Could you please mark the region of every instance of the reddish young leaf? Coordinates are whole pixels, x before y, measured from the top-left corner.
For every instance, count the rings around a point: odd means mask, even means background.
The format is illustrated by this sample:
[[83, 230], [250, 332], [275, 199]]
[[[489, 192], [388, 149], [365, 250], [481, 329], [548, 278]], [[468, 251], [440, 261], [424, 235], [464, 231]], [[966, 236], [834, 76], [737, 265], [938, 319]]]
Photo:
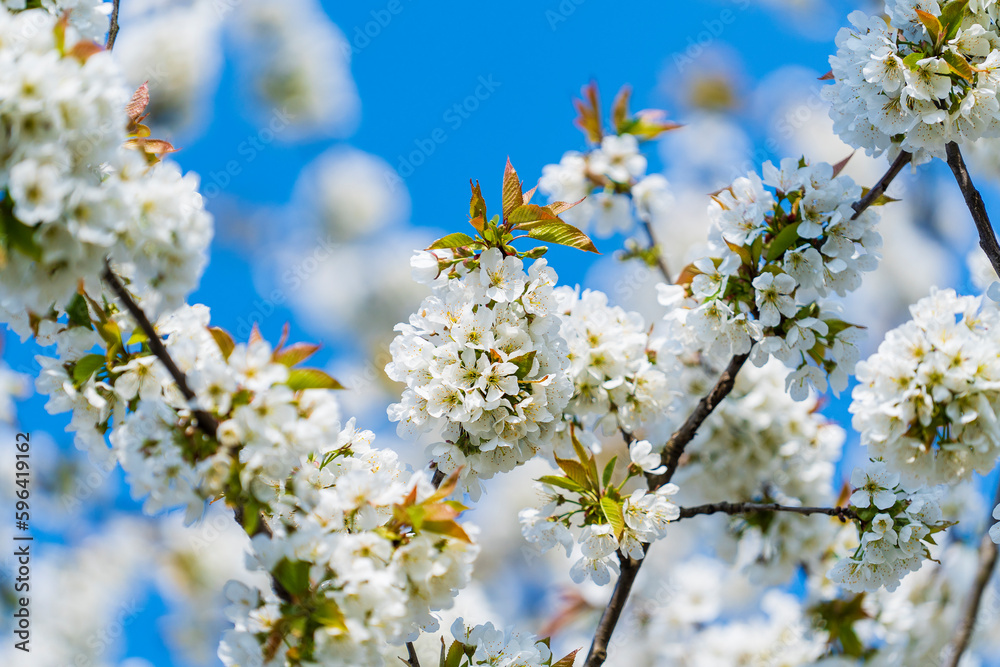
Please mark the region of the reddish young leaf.
[[629, 120], [629, 113], [628, 108], [631, 91], [631, 87], [626, 84], [621, 88], [614, 101], [612, 109], [612, 124], [620, 134]]
[[521, 184], [516, 172], [513, 167], [508, 156], [505, 168], [503, 180], [502, 195], [502, 205], [503, 217], [506, 220], [511, 211], [523, 204], [523, 198]]
[[841, 173], [855, 153], [857, 151], [852, 151], [852, 153], [842, 160], [834, 165], [833, 166], [833, 178], [836, 178]]
[[581, 91], [583, 98], [573, 101], [579, 115], [574, 122], [585, 134], [589, 140], [599, 144], [603, 136], [603, 130], [601, 124], [598, 90], [596, 82], [592, 81], [591, 83], [583, 87]]

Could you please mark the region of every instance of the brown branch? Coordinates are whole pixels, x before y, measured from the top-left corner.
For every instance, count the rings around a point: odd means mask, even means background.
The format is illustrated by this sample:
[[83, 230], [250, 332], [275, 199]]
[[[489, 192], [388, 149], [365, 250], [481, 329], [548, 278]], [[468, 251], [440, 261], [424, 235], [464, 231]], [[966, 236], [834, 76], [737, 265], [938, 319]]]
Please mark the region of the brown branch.
[[406, 646], [408, 654], [408, 659], [399, 658], [402, 662], [410, 667], [420, 667], [420, 663], [413, 643], [407, 641]]
[[[642, 563], [623, 555], [619, 551], [619, 558], [621, 565], [621, 571], [612, 595], [601, 616], [590, 651], [583, 667], [597, 667], [602, 666], [607, 657], [607, 649], [612, 635], [630, 594], [633, 585]], [[648, 551], [649, 545], [644, 543], [643, 548]]]
[[912, 155], [905, 151], [901, 151], [897, 157], [891, 164], [888, 170], [872, 188], [857, 202], [851, 205], [855, 212], [852, 216], [852, 220], [856, 219], [880, 197], [884, 194], [889, 185], [899, 173], [905, 165], [911, 161]]
[[[971, 640], [975, 627], [983, 595], [992, 575], [998, 559], [998, 546], [992, 540], [988, 531], [982, 537], [979, 549], [979, 563], [969, 596], [966, 601], [965, 608], [961, 619], [956, 629], [956, 634], [945, 660], [946, 667], [957, 667]], [[999, 484], [992, 504], [988, 509], [987, 527], [992, 524], [992, 511], [1000, 502], [1000, 486]]]
[[667, 467], [661, 475], [647, 475], [649, 489], [654, 490], [662, 486], [671, 480], [678, 466], [681, 457], [686, 447], [695, 436], [697, 431], [707, 418], [732, 390], [738, 373], [749, 358], [749, 354], [741, 354], [732, 358], [729, 364], [708, 394], [702, 398], [684, 423], [670, 438], [664, 448], [661, 458], [661, 463]]
[[857, 514], [848, 507], [806, 507], [782, 505], [775, 503], [759, 503], [743, 502], [739, 503], [722, 502], [684, 508], [680, 508], [680, 519], [690, 518], [699, 515], [707, 515], [717, 513], [724, 513], [732, 515], [761, 512], [785, 512], [806, 515], [821, 514], [838, 517], [842, 522], [850, 519], [854, 520], [858, 518]]
[[[162, 342], [154, 327], [142, 309], [134, 300], [106, 260], [105, 267], [102, 277], [131, 315], [147, 338], [150, 349], [165, 367], [186, 400], [191, 404], [196, 400], [196, 395], [191, 389], [183, 372], [179, 369]], [[213, 439], [217, 439], [218, 423], [214, 416], [205, 411], [197, 409], [192, 406], [192, 413], [202, 431]]]
[[118, 21], [120, 0], [113, 0], [112, 13], [111, 11], [110, 24], [105, 49], [110, 52], [113, 49], [119, 29]]
[[[112, 268], [109, 261], [105, 259], [105, 267], [102, 278], [137, 323], [145, 335], [151, 351], [167, 369], [175, 383], [189, 404], [196, 400], [196, 395], [188, 384], [185, 374], [178, 367], [163, 344], [153, 325], [142, 309], [127, 290]], [[218, 420], [208, 412], [192, 408], [192, 413], [200, 429], [211, 438], [217, 441]], [[263, 516], [258, 514], [255, 528], [250, 537], [265, 533], [271, 539], [272, 533]], [[275, 577], [271, 576], [272, 587], [277, 595], [285, 601], [291, 601], [291, 596]], [[241, 527], [245, 527], [245, 508], [237, 501], [232, 503], [234, 511], [234, 518]]]
[[[661, 459], [667, 470], [659, 475], [647, 475], [647, 487], [652, 490], [669, 482], [675, 473], [685, 448], [694, 437], [698, 429], [711, 413], [732, 390], [737, 374], [748, 359], [748, 355], [738, 355], [732, 359], [712, 390], [700, 400], [694, 411], [668, 442], [664, 448]], [[591, 648], [583, 667], [601, 667], [606, 659], [608, 644], [626, 603], [642, 561], [632, 561], [620, 556], [622, 563], [622, 571], [611, 598], [600, 619]], [[857, 217], [877, 200], [912, 157], [908, 152], [901, 152], [890, 166], [888, 170], [863, 198], [851, 206], [855, 211], [853, 218]]]
[[650, 245], [650, 250], [655, 253], [656, 262], [660, 272], [667, 283], [672, 283], [673, 281], [670, 276], [669, 270], [661, 251], [660, 246], [655, 236], [651, 223], [648, 219], [643, 218], [641, 221], [644, 228], [649, 239]]
[[968, 208], [972, 216], [980, 238], [980, 246], [987, 256], [995, 272], [1000, 276], [1000, 247], [981, 196], [972, 182], [958, 146], [955, 142], [949, 142], [946, 146], [947, 162], [961, 190]]

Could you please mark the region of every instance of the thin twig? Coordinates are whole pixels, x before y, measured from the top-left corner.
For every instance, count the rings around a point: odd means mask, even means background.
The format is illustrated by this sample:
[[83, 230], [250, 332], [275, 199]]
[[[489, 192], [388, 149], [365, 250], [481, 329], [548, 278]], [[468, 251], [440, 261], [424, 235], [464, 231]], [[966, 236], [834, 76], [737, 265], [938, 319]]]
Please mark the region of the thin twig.
[[987, 256], [995, 272], [1000, 276], [1000, 247], [981, 196], [972, 182], [958, 146], [955, 142], [949, 142], [946, 146], [947, 162], [952, 171], [965, 199], [968, 208], [972, 216], [980, 238], [980, 246]]
[[724, 513], [733, 515], [762, 512], [785, 512], [806, 515], [821, 514], [838, 517], [842, 521], [858, 518], [856, 513], [848, 507], [810, 507], [790, 506], [773, 503], [759, 503], [743, 502], [739, 503], [722, 502], [684, 508], [680, 508], [680, 519], [689, 518], [700, 515], [707, 515], [717, 513]]
[[[980, 543], [978, 568], [965, 607], [962, 617], [956, 629], [956, 634], [946, 657], [946, 667], [957, 667], [963, 654], [971, 641], [983, 595], [993, 573], [998, 557], [998, 547], [992, 540], [987, 530]], [[987, 525], [992, 524], [992, 511], [1000, 502], [1000, 484], [998, 484], [993, 503], [988, 509], [989, 513]]]
[[[166, 368], [180, 391], [189, 404], [193, 404], [196, 399], [196, 395], [187, 382], [186, 376], [178, 367], [163, 344], [153, 325], [145, 314], [141, 307], [135, 302], [111, 267], [107, 259], [102, 277], [131, 315], [145, 335], [151, 351]], [[213, 439], [217, 439], [218, 423], [214, 416], [205, 411], [195, 408], [191, 405], [191, 410], [201, 430]]]
[[907, 164], [912, 160], [912, 154], [902, 150], [890, 166], [889, 169], [861, 200], [852, 205], [855, 212], [852, 216], [852, 220], [856, 219], [880, 197], [884, 194], [888, 186], [901, 170]]
[[656, 262], [660, 272], [667, 283], [673, 283], [666, 262], [663, 257], [660, 246], [657, 240], [650, 221], [643, 217], [641, 221], [649, 239], [650, 245], [650, 250], [655, 253]]
[[702, 398], [684, 423], [671, 437], [665, 446], [660, 460], [667, 469], [661, 474], [647, 476], [649, 489], [656, 489], [670, 481], [678, 466], [681, 457], [686, 447], [695, 436], [698, 429], [714, 410], [732, 390], [738, 373], [749, 358], [749, 354], [741, 354], [732, 358], [729, 364], [708, 394]]
[[[737, 374], [748, 359], [748, 355], [739, 355], [733, 358], [709, 394], [701, 399], [693, 412], [668, 442], [660, 459], [667, 468], [663, 474], [646, 476], [648, 488], [653, 490], [669, 482], [674, 474], [686, 446], [694, 437], [698, 429], [711, 413], [732, 390]], [[590, 651], [583, 667], [601, 667], [606, 659], [608, 644], [627, 601], [637, 573], [643, 561], [632, 561], [619, 552], [622, 568], [612, 596], [600, 619]], [[858, 216], [878, 199], [912, 157], [909, 153], [901, 152], [873, 188], [860, 200], [852, 206], [855, 211], [854, 218]]]
[[[109, 262], [105, 259], [105, 267], [102, 278], [131, 315], [145, 335], [151, 351], [167, 369], [178, 388], [189, 404], [195, 402], [196, 396], [187, 383], [186, 377], [176, 364], [163, 344], [153, 325], [142, 309], [131, 296], [112, 268]], [[200, 429], [208, 436], [217, 441], [218, 420], [208, 412], [192, 408], [192, 412]], [[256, 527], [250, 537], [265, 533], [268, 538], [272, 538], [272, 533], [263, 516], [259, 514], [256, 521]], [[278, 580], [272, 576], [271, 581], [275, 593], [284, 601], [291, 601], [291, 596]], [[240, 526], [245, 526], [245, 507], [237, 501], [233, 501], [234, 518]]]
[[120, 0], [113, 0], [112, 12], [111, 13], [109, 30], [105, 48], [108, 52], [113, 49], [119, 29], [118, 20]]
[[420, 667], [420, 663], [417, 655], [415, 649], [413, 642], [407, 642], [406, 645], [408, 653], [408, 660], [403, 661], [410, 667]]

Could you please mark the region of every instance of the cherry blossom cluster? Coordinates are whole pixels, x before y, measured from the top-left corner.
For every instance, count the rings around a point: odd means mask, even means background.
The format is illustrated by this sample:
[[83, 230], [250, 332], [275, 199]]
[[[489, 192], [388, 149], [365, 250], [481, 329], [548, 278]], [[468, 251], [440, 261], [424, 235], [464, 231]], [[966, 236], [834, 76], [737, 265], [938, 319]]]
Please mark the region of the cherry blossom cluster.
[[[259, 336], [237, 346], [225, 332], [209, 328], [209, 310], [203, 306], [188, 306], [160, 318], [156, 326], [171, 357], [188, 379], [197, 401], [191, 407], [159, 359], [150, 352], [141, 335], [132, 334], [128, 317], [94, 301], [84, 308], [89, 323], [56, 332], [55, 339], [79, 342], [73, 350], [64, 342], [58, 358], [38, 357], [43, 369], [35, 386], [50, 397], [47, 409], [53, 413], [71, 411], [77, 445], [99, 460], [111, 456], [120, 461], [136, 498], [147, 497], [145, 509], [149, 514], [181, 504], [188, 507], [190, 521], [200, 517], [205, 501], [221, 496], [246, 495], [260, 506], [269, 507], [285, 479], [310, 456], [342, 442], [371, 439], [371, 433], [355, 431], [352, 421], [342, 428], [331, 379], [319, 370], [293, 367], [316, 351], [316, 346], [299, 344], [276, 350]], [[218, 421], [217, 440], [200, 430], [193, 409], [205, 411]], [[92, 345], [103, 343], [108, 349], [99, 354], [91, 352]], [[108, 452], [105, 438], [110, 438], [112, 450]]]
[[454, 480], [437, 491], [423, 472], [408, 473], [390, 450], [366, 449], [353, 442], [298, 469], [289, 481], [270, 536], [259, 534], [253, 539], [253, 558], [282, 586], [284, 598], [274, 591], [231, 582], [226, 593], [232, 603], [226, 611], [235, 628], [225, 634], [219, 653], [224, 665], [273, 664], [291, 665], [378, 666], [395, 662], [391, 646], [415, 639], [419, 632], [437, 630], [438, 621], [430, 612], [451, 607], [455, 593], [468, 584], [478, 547], [470, 539], [471, 527], [453, 521], [462, 507], [445, 499], [454, 488]]
[[609, 305], [607, 296], [600, 291], [574, 289], [564, 285], [554, 291], [561, 320], [560, 333], [568, 344], [570, 364], [569, 373], [574, 385], [574, 391], [565, 412], [574, 422], [588, 428], [602, 427], [605, 433], [612, 433], [622, 428], [632, 434], [645, 424], [662, 419], [670, 411], [677, 392], [671, 380], [679, 365], [674, 356], [655, 349], [656, 343], [650, 341], [649, 328], [640, 314]]
[[988, 473], [1000, 455], [1000, 426], [997, 415], [1000, 410], [1000, 315], [994, 303], [981, 297], [958, 296], [953, 289], [936, 290], [910, 307], [912, 319], [888, 333], [875, 354], [857, 365], [858, 381], [850, 409], [853, 414], [853, 424], [872, 457], [880, 458], [908, 484], [930, 484], [953, 483], [970, 477], [973, 471]]
[[634, 227], [636, 218], [649, 222], [663, 216], [672, 207], [674, 199], [667, 181], [661, 174], [647, 174], [647, 160], [640, 150], [640, 142], [651, 140], [680, 125], [664, 121], [662, 112], [653, 110], [640, 111], [633, 118], [628, 111], [629, 90], [625, 87], [617, 96], [612, 114], [613, 129], [607, 133], [601, 121], [596, 85], [592, 84], [583, 88], [584, 100], [576, 100], [580, 116], [576, 122], [593, 146], [585, 152], [567, 151], [558, 164], [545, 165], [538, 185], [539, 190], [553, 201], [580, 202], [563, 216], [569, 222], [585, 229], [592, 227], [596, 236], [605, 238], [617, 233], [627, 233]]
[[905, 575], [920, 568], [925, 559], [930, 557], [929, 545], [934, 544], [933, 534], [951, 526], [944, 519], [937, 495], [925, 488], [914, 492], [907, 492], [900, 484], [900, 474], [889, 471], [885, 463], [879, 460], [872, 460], [863, 468], [855, 468], [850, 480], [855, 490], [851, 498], [851, 506], [858, 514], [861, 534], [860, 545], [851, 557], [840, 559], [827, 576], [844, 589], [855, 592], [871, 591], [881, 588], [893, 591]]
[[491, 247], [480, 254], [477, 266], [461, 275], [437, 274], [437, 259], [430, 253], [419, 253], [414, 258], [415, 267], [430, 259], [430, 269], [416, 277], [430, 280], [433, 290], [407, 322], [397, 325], [398, 334], [391, 346], [392, 359], [385, 371], [392, 380], [407, 383], [400, 402], [389, 407], [389, 418], [398, 422], [397, 433], [408, 440], [430, 432], [441, 440], [428, 448], [428, 455], [445, 474], [460, 469], [465, 485], [478, 498], [480, 479], [488, 479], [496, 473], [509, 471], [533, 457], [538, 450], [549, 451], [552, 437], [574, 388], [568, 374], [570, 361], [565, 340], [559, 334], [560, 322], [553, 293], [556, 276], [543, 259], [534, 261], [526, 272], [522, 260]]
[[[739, 375], [734, 390], [707, 420], [687, 451], [688, 463], [679, 469], [675, 478], [682, 489], [685, 502], [710, 503], [724, 501], [743, 501], [798, 506], [832, 506], [836, 501], [833, 483], [835, 463], [839, 460], [845, 438], [844, 430], [818, 413], [819, 402], [815, 396], [799, 402], [792, 400], [783, 389], [787, 368], [773, 361], [760, 369], [746, 368]], [[732, 520], [731, 529], [737, 540], [737, 559], [755, 579], [779, 583], [788, 580], [802, 561], [820, 557], [838, 530], [836, 523], [816, 517], [777, 512], [745, 515]]]
[[709, 360], [723, 365], [733, 355], [751, 353], [754, 363], [761, 366], [772, 355], [794, 369], [786, 381], [791, 395], [799, 401], [807, 396], [809, 384], [824, 392], [828, 385], [836, 392], [843, 390], [859, 354], [856, 344], [861, 331], [839, 318], [836, 306], [825, 298], [832, 292], [842, 296], [860, 287], [861, 273], [876, 268], [881, 238], [874, 228], [878, 215], [870, 209], [856, 216], [850, 204], [860, 198], [863, 189], [828, 163], [808, 164], [803, 160], [784, 159], [778, 168], [769, 162], [763, 164], [763, 179], [755, 173], [736, 179], [730, 187], [714, 196], [709, 211], [712, 222], [709, 239], [709, 253], [684, 269], [677, 285], [660, 285], [659, 301], [668, 308], [669, 339], [688, 342], [688, 349], [704, 348]]
[[360, 107], [357, 91], [349, 69], [351, 46], [337, 27], [330, 22], [318, 0], [291, 0], [277, 4], [269, 0], [245, 0], [234, 14], [236, 35], [244, 51], [243, 62], [249, 65], [246, 74], [253, 82], [253, 95], [259, 103], [257, 107], [268, 110], [271, 116], [264, 120], [286, 140], [322, 135], [342, 135], [354, 129]]
[[538, 189], [552, 200], [583, 201], [564, 216], [570, 222], [584, 228], [592, 228], [596, 237], [605, 238], [617, 233], [628, 233], [634, 226], [637, 217], [647, 220], [661, 215], [673, 205], [673, 197], [667, 180], [660, 174], [646, 174], [647, 161], [640, 151], [638, 138], [630, 134], [604, 136], [599, 146], [585, 153], [570, 151], [563, 156], [558, 164], [545, 165]]
[[[622, 489], [632, 477], [663, 472], [659, 455], [652, 451], [652, 445], [647, 441], [635, 441], [629, 445], [630, 462], [625, 477], [616, 485], [611, 484], [617, 457], [612, 458], [599, 478], [593, 455], [586, 451], [574, 435], [575, 459], [555, 459], [565, 476], [547, 475], [539, 479], [539, 489], [547, 504], [540, 509], [526, 508], [519, 513], [522, 534], [528, 542], [543, 553], [558, 545], [564, 547], [567, 556], [572, 555], [575, 543], [579, 544], [580, 555], [571, 568], [570, 575], [577, 584], [589, 579], [600, 585], [610, 583], [610, 572], [619, 573], [618, 550], [632, 559], [641, 560], [645, 554], [645, 545], [665, 536], [668, 523], [679, 518], [681, 510], [668, 498], [678, 492], [678, 486], [668, 483], [651, 492], [642, 487], [624, 495]], [[574, 538], [574, 516], [581, 522]]]
[[135, 150], [144, 139], [131, 140], [134, 146], [125, 147], [131, 117], [125, 111], [130, 96], [110, 55], [95, 45], [77, 40], [74, 31], [57, 25], [57, 18], [40, 9], [12, 13], [0, 11], [0, 157], [0, 214], [5, 266], [0, 278], [0, 319], [10, 322], [27, 311], [34, 317], [57, 317], [64, 311], [82, 280], [93, 290], [108, 256], [146, 299], [147, 309], [160, 312], [179, 306], [196, 284], [206, 261], [206, 251], [212, 232], [210, 217], [204, 210], [196, 175], [183, 175], [176, 163], [160, 161], [151, 166], [147, 150]]
[[838, 53], [829, 59], [835, 84], [824, 91], [824, 98], [830, 101], [835, 132], [848, 144], [861, 148], [871, 155], [904, 150], [913, 153], [918, 163], [932, 156], [944, 157], [947, 142], [972, 142], [982, 137], [1000, 136], [1000, 102], [996, 99], [1000, 81], [1000, 43], [997, 36], [997, 6], [992, 2], [944, 2], [921, 0], [887, 0], [884, 7], [889, 20], [857, 11], [848, 16], [852, 27], [842, 28], [836, 38]]
[[554, 665], [558, 667], [571, 667], [576, 651], [554, 663], [554, 657], [549, 649], [548, 642], [522, 633], [511, 627], [504, 630], [497, 628], [490, 622], [472, 627], [466, 625], [464, 619], [460, 617], [450, 626], [454, 641], [448, 649], [444, 665], [448, 667], [471, 667], [483, 665], [493, 667], [550, 667]]
[[[95, 42], [101, 42], [108, 31], [108, 19], [111, 9], [111, 5], [101, 0], [0, 0], [0, 6], [12, 12], [19, 12], [33, 7], [42, 9], [55, 17], [67, 16], [69, 23], [79, 34], [81, 38]], [[27, 25], [44, 25], [45, 21], [38, 13], [33, 13]]]
[[[244, 528], [254, 536], [254, 557], [292, 599], [271, 604], [277, 593], [261, 591], [243, 597], [254, 600], [221, 650], [230, 664], [247, 664], [248, 655], [273, 659], [268, 646], [297, 647], [285, 664], [298, 664], [314, 651], [345, 655], [343, 665], [376, 664], [371, 657], [388, 642], [399, 641], [434, 623], [430, 611], [450, 606], [453, 594], [467, 583], [477, 549], [466, 530], [454, 521], [463, 507], [443, 501], [455, 483], [437, 492], [423, 475], [414, 477], [401, 467], [394, 452], [371, 449], [372, 433], [355, 429], [353, 420], [342, 426], [330, 378], [320, 371], [297, 366], [316, 351], [316, 346], [300, 344], [275, 348], [255, 334], [248, 343], [235, 344], [222, 330], [210, 328], [208, 308], [190, 305], [159, 319], [156, 326], [168, 353], [188, 379], [196, 398], [190, 406], [157, 356], [151, 354], [141, 338], [127, 345], [128, 317], [99, 309], [95, 300], [87, 311], [95, 324], [119, 342], [103, 354], [88, 353], [72, 358], [64, 341], [62, 359], [39, 358], [45, 369], [37, 384], [40, 391], [50, 394], [49, 411], [72, 410], [78, 442], [98, 455], [114, 456], [124, 468], [133, 496], [146, 498], [144, 509], [149, 513], [186, 504], [188, 521], [201, 517], [206, 501], [221, 498], [243, 510]], [[82, 325], [53, 334], [60, 342], [72, 335], [92, 343], [101, 336]], [[206, 433], [197, 409], [218, 423], [215, 438]], [[294, 631], [303, 622], [315, 636]], [[379, 568], [375, 572], [363, 567], [366, 558]], [[266, 519], [270, 535], [258, 532]]]

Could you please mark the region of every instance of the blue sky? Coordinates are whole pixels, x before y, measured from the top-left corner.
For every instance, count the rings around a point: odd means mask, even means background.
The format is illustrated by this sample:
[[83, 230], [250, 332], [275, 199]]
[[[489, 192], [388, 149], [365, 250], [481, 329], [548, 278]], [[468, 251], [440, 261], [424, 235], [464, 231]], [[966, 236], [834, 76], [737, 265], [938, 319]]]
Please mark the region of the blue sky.
[[[607, 103], [618, 86], [629, 82], [634, 88], [633, 108], [664, 107], [675, 120], [684, 121], [683, 110], [676, 107], [669, 82], [707, 50], [731, 49], [733, 66], [754, 81], [783, 66], [798, 65], [824, 73], [837, 28], [845, 22], [852, 3], [828, 2], [825, 11], [811, 18], [749, 0], [680, 3], [645, 0], [627, 3], [590, 0], [488, 3], [381, 0], [323, 4], [354, 47], [352, 70], [364, 105], [361, 124], [348, 143], [380, 156], [403, 173], [412, 201], [412, 224], [460, 231], [467, 222], [469, 178], [482, 180], [487, 202], [497, 201], [504, 162], [508, 156], [530, 187], [545, 164], [557, 161], [565, 150], [584, 147], [583, 137], [572, 125], [572, 100], [590, 78], [599, 81]], [[241, 159], [241, 173], [228, 180], [214, 177], [259, 130], [240, 115], [235, 73], [229, 63], [219, 89], [210, 126], [197, 140], [179, 140], [178, 162], [222, 187], [222, 194], [208, 201], [210, 209], [224, 218], [254, 206], [275, 207], [287, 202], [300, 169], [335, 141], [289, 145], [271, 142], [251, 160]], [[246, 246], [220, 240], [213, 246], [211, 264], [193, 301], [209, 304], [215, 324], [234, 331], [260, 308]], [[142, 614], [129, 627], [128, 655], [145, 657], [158, 666], [174, 665], [164, 650], [155, 621], [164, 604], [155, 597], [147, 600]], [[51, 431], [63, 447], [73, 447], [69, 437], [61, 433], [66, 419], [45, 414], [40, 396], [22, 403], [20, 417], [24, 429]], [[567, 284], [581, 281], [591, 259], [578, 252], [554, 250], [549, 259]], [[31, 373], [38, 350], [7, 335], [3, 356], [12, 367]], [[262, 325], [265, 336], [275, 340], [284, 321], [292, 323], [292, 339], [309, 337], [292, 312], [280, 306]], [[118, 508], [138, 511], [123, 491]], [[328, 345], [326, 359], [347, 351]], [[277, 216], [274, 224], [295, 224]], [[621, 245], [613, 238], [606, 247]]]

